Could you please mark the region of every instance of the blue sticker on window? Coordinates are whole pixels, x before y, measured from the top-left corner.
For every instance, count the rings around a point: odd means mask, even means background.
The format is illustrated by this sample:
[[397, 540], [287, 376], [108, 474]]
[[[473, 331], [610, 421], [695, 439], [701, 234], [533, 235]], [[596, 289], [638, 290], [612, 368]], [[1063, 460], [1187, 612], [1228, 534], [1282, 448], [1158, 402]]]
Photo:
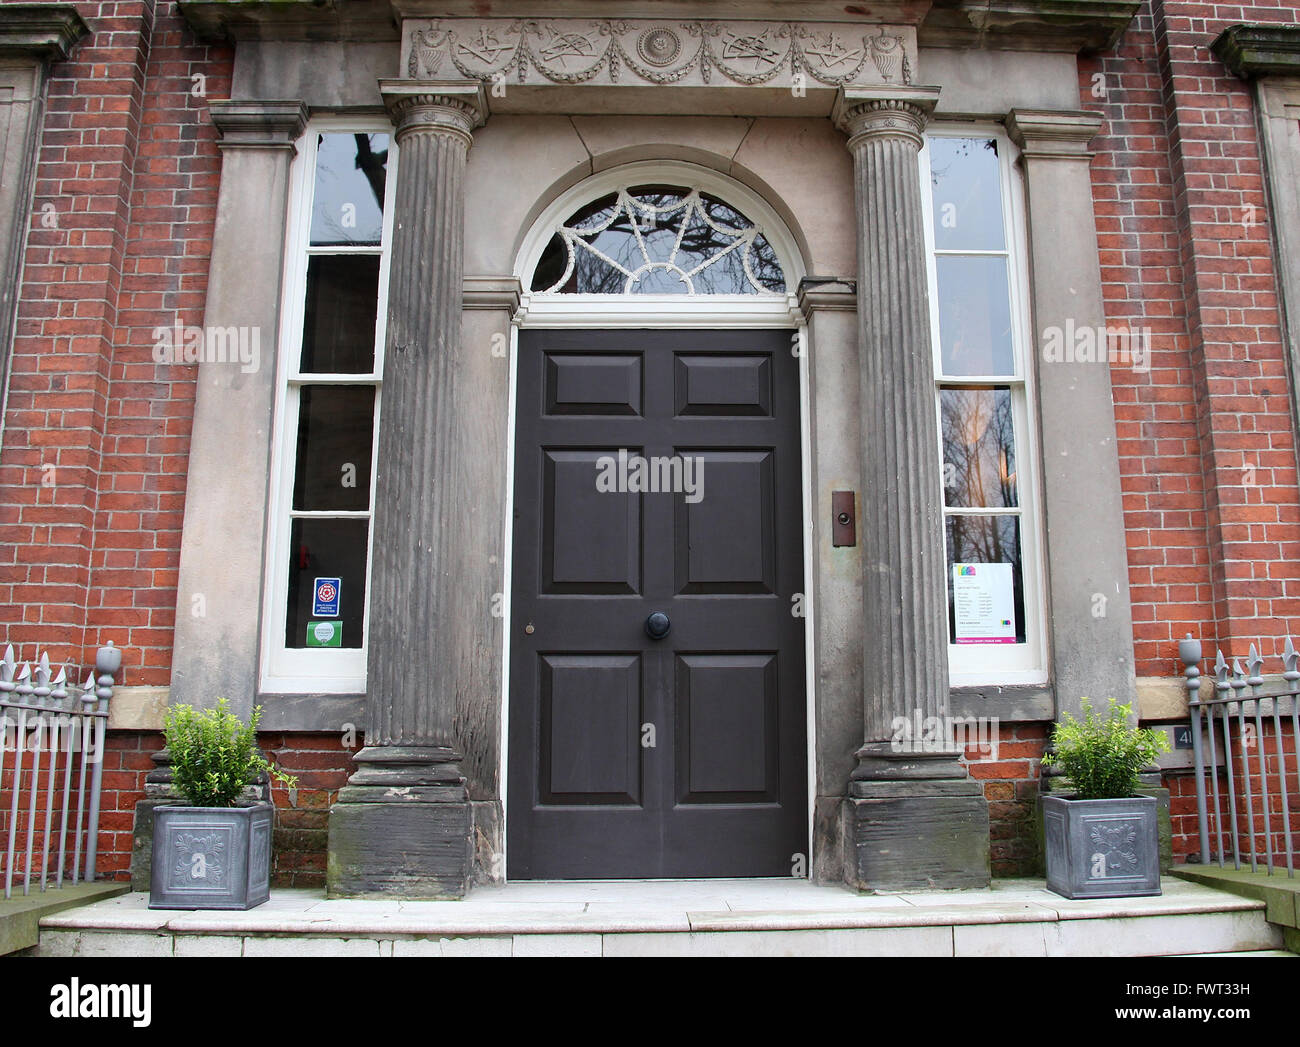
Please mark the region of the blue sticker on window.
[[315, 578], [312, 616], [325, 618], [338, 617], [340, 613], [341, 579], [337, 577]]

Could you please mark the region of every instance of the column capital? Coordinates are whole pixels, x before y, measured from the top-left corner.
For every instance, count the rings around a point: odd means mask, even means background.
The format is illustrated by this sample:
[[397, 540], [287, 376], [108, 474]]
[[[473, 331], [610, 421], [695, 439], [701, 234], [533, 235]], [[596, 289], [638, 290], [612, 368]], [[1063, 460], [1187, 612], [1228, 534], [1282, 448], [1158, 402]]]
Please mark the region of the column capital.
[[901, 137], [913, 141], [918, 149], [923, 145], [923, 132], [938, 101], [940, 87], [886, 85], [877, 87], [845, 86], [839, 90], [831, 118], [838, 128], [849, 136], [849, 148], [866, 137]]
[[308, 118], [308, 108], [303, 102], [294, 100], [214, 100], [209, 103], [210, 118], [221, 136], [217, 144], [221, 149], [240, 148], [285, 149], [292, 154], [296, 151], [295, 142], [302, 134]]
[[483, 83], [477, 80], [438, 80], [380, 79], [379, 86], [384, 103], [396, 126], [395, 139], [399, 141], [414, 130], [453, 135], [463, 138], [468, 148], [474, 130], [485, 123], [488, 112], [486, 93]]
[[1026, 159], [1089, 159], [1093, 154], [1089, 146], [1103, 124], [1102, 118], [1096, 113], [1085, 111], [1014, 109], [1007, 115], [1006, 126], [1009, 134]]

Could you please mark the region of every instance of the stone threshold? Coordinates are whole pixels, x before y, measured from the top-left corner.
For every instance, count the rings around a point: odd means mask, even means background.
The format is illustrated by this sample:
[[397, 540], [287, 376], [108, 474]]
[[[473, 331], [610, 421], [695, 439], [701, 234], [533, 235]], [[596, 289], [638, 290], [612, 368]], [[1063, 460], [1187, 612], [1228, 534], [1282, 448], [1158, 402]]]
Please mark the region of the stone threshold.
[[837, 887], [782, 880], [649, 881], [530, 883], [477, 889], [462, 901], [326, 899], [320, 890], [276, 890], [267, 904], [246, 913], [148, 910], [146, 893], [134, 893], [43, 919], [41, 955], [314, 955], [528, 955], [753, 955], [1164, 955], [1275, 950], [1282, 944], [1280, 932], [1265, 922], [1262, 902], [1170, 878], [1158, 897], [1073, 901], [1048, 893], [1041, 880], [996, 881], [990, 889], [858, 895]]

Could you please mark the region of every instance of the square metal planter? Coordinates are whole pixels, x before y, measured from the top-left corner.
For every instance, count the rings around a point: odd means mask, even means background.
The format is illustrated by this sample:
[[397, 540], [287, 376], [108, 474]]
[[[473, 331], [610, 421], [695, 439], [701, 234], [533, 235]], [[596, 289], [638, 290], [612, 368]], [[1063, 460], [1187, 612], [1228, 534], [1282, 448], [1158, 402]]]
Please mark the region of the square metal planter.
[[1074, 899], [1161, 895], [1157, 803], [1156, 797], [1137, 796], [1115, 799], [1079, 800], [1056, 795], [1042, 796], [1048, 889], [1064, 897]]
[[149, 908], [154, 909], [198, 909], [247, 910], [266, 902], [269, 896], [273, 807], [266, 803], [244, 807], [216, 808], [161, 806], [154, 809], [154, 830]]

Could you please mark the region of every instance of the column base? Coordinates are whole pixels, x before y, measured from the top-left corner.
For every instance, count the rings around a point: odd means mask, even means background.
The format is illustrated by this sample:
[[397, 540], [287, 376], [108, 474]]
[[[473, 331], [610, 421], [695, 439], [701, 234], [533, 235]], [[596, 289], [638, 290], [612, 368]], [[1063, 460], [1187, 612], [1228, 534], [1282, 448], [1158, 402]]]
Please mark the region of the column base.
[[356, 756], [361, 766], [330, 811], [326, 884], [329, 897], [388, 896], [428, 899], [459, 899], [468, 891], [472, 877], [473, 851], [473, 810], [456, 763], [441, 761], [450, 751], [424, 750], [424, 760], [417, 749], [387, 750], [367, 748]]
[[990, 882], [989, 862], [990, 848], [988, 806], [979, 783], [969, 778], [954, 754], [900, 754], [892, 778], [887, 754], [872, 750], [856, 770], [842, 809], [845, 883], [860, 890], [946, 889], [987, 887]]

